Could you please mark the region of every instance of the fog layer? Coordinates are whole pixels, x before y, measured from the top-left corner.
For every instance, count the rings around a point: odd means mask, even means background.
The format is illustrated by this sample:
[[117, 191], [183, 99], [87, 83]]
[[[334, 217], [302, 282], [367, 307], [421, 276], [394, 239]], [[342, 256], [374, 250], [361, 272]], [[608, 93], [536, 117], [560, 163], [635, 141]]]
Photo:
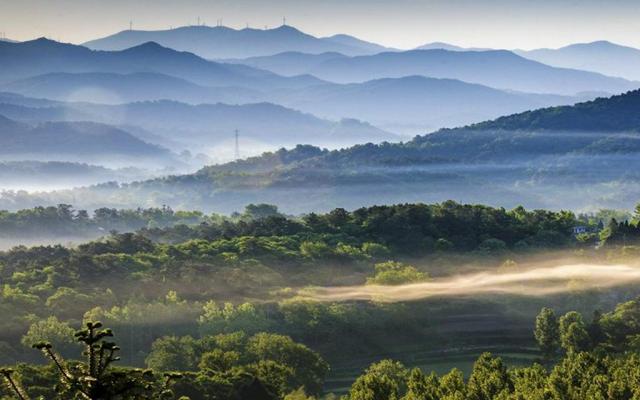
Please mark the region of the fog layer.
[[429, 297], [464, 296], [493, 293], [498, 293], [528, 296], [540, 296], [556, 294], [571, 291], [579, 291], [612, 287], [640, 281], [640, 267], [628, 265], [567, 264], [550, 267], [532, 268], [515, 272], [485, 272], [460, 275], [418, 283], [394, 286], [369, 285], [317, 288], [303, 291], [303, 295], [321, 301], [372, 300], [386, 302], [394, 302], [424, 299]]

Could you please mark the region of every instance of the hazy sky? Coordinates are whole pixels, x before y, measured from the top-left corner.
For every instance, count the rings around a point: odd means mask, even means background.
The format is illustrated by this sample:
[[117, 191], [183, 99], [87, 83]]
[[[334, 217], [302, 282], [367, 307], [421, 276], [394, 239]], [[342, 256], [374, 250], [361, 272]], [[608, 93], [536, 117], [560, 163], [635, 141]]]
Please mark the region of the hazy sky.
[[196, 23], [198, 15], [206, 24], [215, 25], [216, 19], [223, 18], [225, 25], [240, 28], [248, 23], [253, 27], [276, 26], [282, 24], [282, 17], [286, 16], [289, 24], [314, 35], [329, 35], [337, 33], [346, 33], [386, 45], [402, 48], [411, 48], [426, 42], [441, 41], [467, 46], [511, 48], [557, 47], [574, 42], [583, 42], [604, 39], [624, 44], [640, 47], [640, 0], [330, 0], [138, 0], [0, 0], [0, 29], [7, 37], [22, 40], [43, 36], [68, 42], [79, 43], [128, 28], [129, 21], [133, 19], [134, 29], [160, 29]]

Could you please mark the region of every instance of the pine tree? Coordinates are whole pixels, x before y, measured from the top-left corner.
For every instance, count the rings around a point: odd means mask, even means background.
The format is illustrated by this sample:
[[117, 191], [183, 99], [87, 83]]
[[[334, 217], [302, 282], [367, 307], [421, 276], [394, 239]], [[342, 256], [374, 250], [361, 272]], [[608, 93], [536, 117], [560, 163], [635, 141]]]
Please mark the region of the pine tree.
[[[120, 359], [117, 355], [120, 349], [114, 342], [108, 341], [114, 335], [110, 329], [102, 329], [101, 322], [86, 322], [86, 328], [75, 333], [75, 337], [85, 348], [83, 354], [86, 360], [82, 362], [66, 362], [54, 350], [52, 344], [45, 342], [37, 343], [32, 346], [43, 352], [46, 358], [52, 362], [59, 374], [60, 382], [54, 390], [63, 398], [69, 398], [91, 400], [113, 400], [125, 398], [135, 400], [146, 400], [173, 399], [173, 394], [169, 387], [174, 380], [180, 378], [179, 374], [170, 373], [161, 378], [157, 377], [151, 370], [131, 369], [116, 369], [111, 365]], [[1, 369], [0, 373], [4, 378], [11, 392], [15, 394], [19, 400], [28, 400], [28, 394], [21, 386], [13, 371], [9, 369]]]

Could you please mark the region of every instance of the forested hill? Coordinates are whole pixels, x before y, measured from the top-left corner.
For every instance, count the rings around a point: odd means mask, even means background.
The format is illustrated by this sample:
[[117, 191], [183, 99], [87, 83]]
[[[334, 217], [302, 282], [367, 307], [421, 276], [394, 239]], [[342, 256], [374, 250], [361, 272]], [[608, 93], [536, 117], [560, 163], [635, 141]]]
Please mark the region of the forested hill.
[[[25, 207], [73, 202], [84, 208], [158, 206], [162, 204], [220, 212], [231, 212], [240, 204], [261, 202], [281, 205], [288, 212], [304, 213], [313, 210], [326, 210], [327, 205], [351, 208], [370, 203], [373, 194], [387, 203], [400, 203], [410, 201], [442, 201], [448, 199], [514, 206], [522, 204], [528, 207], [557, 209], [628, 208], [640, 197], [640, 156], [640, 134], [629, 134], [640, 126], [634, 110], [640, 92], [631, 92], [624, 95], [565, 108], [546, 109], [467, 127], [444, 130], [416, 137], [405, 143], [364, 144], [333, 151], [303, 145], [225, 164], [206, 167], [195, 173], [118, 185], [107, 185], [28, 196], [6, 193], [0, 198], [0, 207], [15, 209], [17, 204]], [[293, 190], [308, 201], [300, 203], [290, 201]], [[594, 202], [584, 193], [608, 193]], [[567, 120], [564, 124], [547, 122]], [[610, 182], [619, 182], [613, 190]]]
[[[570, 106], [546, 108], [503, 117], [494, 120], [454, 129], [444, 129], [427, 135], [417, 136], [412, 140], [405, 143], [364, 144], [336, 151], [325, 151], [307, 146], [299, 146], [294, 149], [280, 151], [238, 162], [206, 168], [200, 172], [224, 171], [247, 172], [263, 172], [267, 170], [287, 168], [301, 169], [354, 167], [368, 165], [391, 166], [486, 160], [520, 157], [532, 157], [546, 155], [631, 153], [640, 151], [640, 138], [614, 134], [640, 130], [640, 89], [608, 98], [602, 98]], [[575, 135], [571, 133], [585, 131], [603, 134], [599, 135]], [[553, 137], [549, 139], [549, 132], [553, 132]]]
[[640, 89], [608, 98], [600, 98], [590, 101], [576, 104], [572, 106], [559, 106], [530, 111], [503, 117], [490, 121], [474, 124], [472, 128], [478, 130], [502, 129], [507, 130], [551, 130], [574, 131], [606, 131], [610, 132], [629, 131], [635, 131], [640, 129]]

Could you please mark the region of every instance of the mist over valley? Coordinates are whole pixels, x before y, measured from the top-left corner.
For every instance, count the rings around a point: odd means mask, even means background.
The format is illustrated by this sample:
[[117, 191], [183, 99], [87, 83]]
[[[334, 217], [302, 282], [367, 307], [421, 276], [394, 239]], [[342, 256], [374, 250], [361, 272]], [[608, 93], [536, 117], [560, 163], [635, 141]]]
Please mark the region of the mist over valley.
[[638, 11], [625, 2], [571, 5], [566, 2], [368, 2], [309, 1], [161, 2], [57, 3], [29, 0], [4, 5], [0, 20], [0, 310], [0, 399], [173, 400], [373, 400], [640, 399], [640, 319], [640, 52], [632, 23]]

